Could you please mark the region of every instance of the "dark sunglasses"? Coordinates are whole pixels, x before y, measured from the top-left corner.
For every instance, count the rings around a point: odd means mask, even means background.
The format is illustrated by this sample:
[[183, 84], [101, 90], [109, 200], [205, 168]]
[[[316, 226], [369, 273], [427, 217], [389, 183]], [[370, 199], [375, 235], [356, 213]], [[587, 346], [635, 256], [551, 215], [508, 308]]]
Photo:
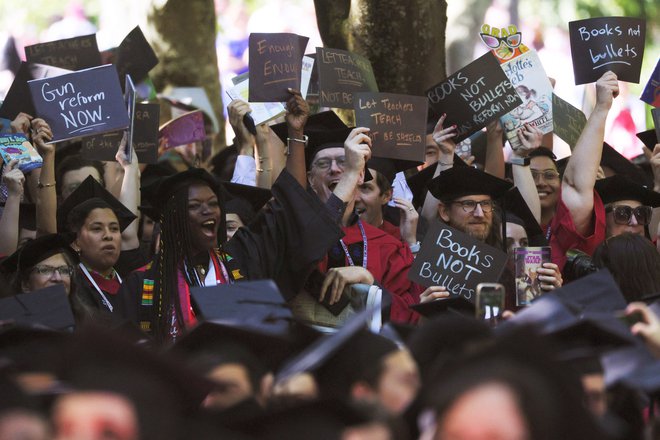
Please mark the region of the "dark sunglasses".
[[613, 212], [613, 217], [616, 224], [625, 225], [629, 224], [633, 214], [638, 224], [643, 225], [648, 225], [650, 221], [652, 213], [652, 208], [649, 206], [640, 206], [633, 208], [627, 205], [619, 205], [617, 206], [608, 206], [605, 210], [606, 213]]
[[483, 33], [480, 33], [481, 38], [488, 47], [495, 49], [499, 47], [503, 42], [512, 49], [517, 48], [521, 43], [521, 33], [517, 31], [517, 33], [503, 37], [495, 37], [495, 36]]

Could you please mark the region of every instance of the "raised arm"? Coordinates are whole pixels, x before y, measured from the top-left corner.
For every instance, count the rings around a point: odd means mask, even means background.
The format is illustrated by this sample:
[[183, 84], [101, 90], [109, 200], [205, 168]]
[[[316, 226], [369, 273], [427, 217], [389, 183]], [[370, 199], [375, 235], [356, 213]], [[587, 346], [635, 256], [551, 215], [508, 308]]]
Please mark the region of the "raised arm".
[[[522, 166], [513, 164], [512, 169], [512, 173], [515, 185], [518, 189], [537, 222], [540, 224], [541, 220], [541, 209], [539, 195], [529, 166]], [[537, 128], [526, 124], [523, 128], [519, 130], [518, 135], [522, 145], [520, 148], [512, 151], [512, 158], [524, 158], [528, 157], [529, 153], [540, 146], [543, 140], [543, 133]]]
[[32, 137], [33, 143], [43, 160], [42, 169], [33, 171], [37, 180], [35, 200], [36, 206], [36, 220], [37, 236], [48, 234], [57, 233], [56, 213], [57, 209], [57, 198], [55, 180], [55, 148], [54, 144], [47, 144], [52, 138], [52, 132], [50, 126], [42, 119], [38, 118], [32, 120]]
[[496, 120], [488, 124], [486, 133], [487, 141], [485, 164], [484, 171], [492, 175], [504, 180], [505, 172], [503, 130], [499, 120]]
[[238, 154], [235, 170], [231, 181], [237, 183], [253, 186], [255, 186], [257, 181], [254, 148], [255, 142], [255, 138], [248, 130], [243, 121], [244, 116], [251, 111], [248, 103], [238, 99], [230, 102], [227, 108], [230, 123], [236, 136], [235, 141]]
[[[123, 176], [119, 199], [119, 201], [135, 215], [139, 217], [138, 207], [140, 203], [140, 173], [137, 156], [133, 147], [131, 150], [131, 162], [128, 164], [125, 149], [126, 136], [124, 136], [116, 155], [116, 159], [123, 169]], [[136, 218], [122, 233], [122, 239], [121, 250], [131, 250], [139, 247], [138, 228], [139, 223]]]
[[9, 255], [16, 251], [18, 243], [19, 231], [19, 219], [20, 203], [24, 190], [24, 186], [25, 178], [23, 174], [18, 168], [18, 160], [14, 159], [6, 166], [6, 171], [2, 177], [2, 180], [7, 187], [8, 194], [2, 214], [0, 218], [0, 255]]
[[304, 140], [304, 129], [310, 111], [307, 103], [298, 90], [288, 89], [291, 96], [287, 102], [287, 110], [286, 119], [288, 130], [288, 141], [285, 147], [287, 152], [286, 165], [287, 171], [298, 181], [300, 185], [306, 188], [308, 184], [305, 157], [306, 142]]
[[562, 199], [571, 214], [577, 232], [584, 235], [589, 234], [594, 203], [593, 194], [595, 183], [602, 152], [606, 119], [614, 98], [618, 95], [619, 89], [616, 75], [608, 70], [596, 83], [597, 102], [577, 142], [572, 155], [565, 170], [562, 182]]
[[[454, 153], [456, 145], [453, 139], [456, 135], [456, 126], [444, 128], [443, 124], [446, 117], [446, 113], [439, 118], [432, 135], [434, 141], [438, 145], [440, 152], [436, 170], [433, 177], [437, 177], [442, 171], [453, 167]], [[429, 223], [436, 219], [439, 202], [428, 190], [421, 211], [421, 216], [425, 218]]]
[[257, 133], [255, 137], [256, 145], [255, 159], [257, 163], [257, 179], [256, 186], [264, 188], [270, 188], [277, 177], [284, 168], [286, 161], [286, 156], [284, 150], [284, 146], [280, 139], [269, 129], [268, 125], [264, 123], [256, 127]]

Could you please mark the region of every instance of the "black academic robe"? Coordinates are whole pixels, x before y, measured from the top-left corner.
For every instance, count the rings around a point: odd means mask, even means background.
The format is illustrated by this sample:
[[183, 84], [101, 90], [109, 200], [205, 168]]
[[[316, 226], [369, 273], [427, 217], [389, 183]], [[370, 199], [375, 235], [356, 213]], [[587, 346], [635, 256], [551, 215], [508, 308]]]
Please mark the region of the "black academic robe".
[[[237, 282], [247, 280], [274, 279], [287, 301], [299, 292], [312, 269], [325, 255], [327, 251], [343, 235], [334, 215], [318, 198], [314, 193], [303, 188], [285, 169], [272, 186], [273, 197], [247, 227], [240, 228], [229, 242], [224, 245], [224, 252], [228, 256], [225, 264], [230, 277]], [[126, 318], [140, 325], [144, 331], [149, 331], [157, 316], [153, 306], [153, 286], [157, 285], [157, 256], [152, 265], [133, 272], [125, 279], [119, 294], [125, 305]]]

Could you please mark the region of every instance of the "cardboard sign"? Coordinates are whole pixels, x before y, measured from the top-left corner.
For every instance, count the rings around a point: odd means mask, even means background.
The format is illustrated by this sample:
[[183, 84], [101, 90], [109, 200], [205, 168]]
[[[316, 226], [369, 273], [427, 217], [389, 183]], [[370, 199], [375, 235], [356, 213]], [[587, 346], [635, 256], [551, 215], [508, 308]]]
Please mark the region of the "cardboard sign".
[[155, 53], [138, 25], [124, 38], [116, 50], [116, 64], [120, 82], [123, 84], [125, 76], [129, 74], [136, 83], [141, 82], [153, 68], [157, 65], [159, 61]]
[[129, 120], [118, 79], [115, 66], [110, 65], [87, 69], [56, 77], [29, 81], [28, 83], [37, 114], [49, 124], [53, 133], [53, 143], [76, 137], [98, 134], [124, 129], [128, 126]]
[[583, 130], [587, 120], [585, 115], [582, 111], [553, 93], [552, 98], [553, 113], [554, 117], [553, 122], [553, 130], [555, 134], [568, 144], [572, 151], [573, 150]]
[[426, 93], [432, 108], [439, 114], [447, 114], [444, 124], [446, 127], [457, 124], [457, 135], [453, 141], [459, 142], [520, 105], [522, 101], [502, 69], [497, 59], [492, 53], [488, 52], [440, 83], [430, 88]]
[[474, 302], [477, 283], [486, 282], [498, 282], [507, 261], [507, 254], [500, 250], [473, 238], [437, 220], [430, 228], [425, 237], [420, 250], [408, 274], [408, 278], [424, 286], [440, 285], [446, 287], [448, 292], [454, 296], [460, 295]]
[[370, 61], [363, 56], [339, 49], [317, 48], [316, 57], [316, 64], [318, 69], [320, 102], [321, 107], [347, 108], [353, 109], [354, 94], [360, 92], [378, 92], [378, 88]]
[[651, 76], [648, 81], [640, 98], [643, 101], [654, 107], [660, 107], [660, 59], [659, 59]]
[[24, 112], [30, 115], [35, 115], [36, 113], [27, 82], [30, 80], [57, 76], [71, 72], [68, 70], [41, 64], [30, 64], [22, 62], [16, 75], [7, 93], [0, 109], [0, 116], [1, 116], [13, 121], [20, 112]]
[[99, 66], [102, 62], [100, 53], [98, 49], [95, 33], [89, 35], [37, 44], [25, 47], [26, 58], [28, 63], [39, 63], [74, 71]]
[[361, 92], [354, 95], [356, 126], [369, 127], [372, 141], [372, 156], [413, 161], [423, 163], [425, 158], [426, 142], [426, 118], [428, 110], [428, 100], [424, 97], [384, 93]]
[[113, 162], [116, 160], [115, 158], [124, 133], [124, 131], [120, 131], [87, 137], [83, 139], [82, 146], [80, 153], [83, 158], [87, 160], [93, 160]]
[[178, 117], [167, 122], [160, 127], [159, 132], [159, 137], [163, 139], [163, 147], [167, 149], [196, 142], [205, 140], [206, 136], [202, 112], [199, 110], [186, 113]]
[[301, 90], [301, 79], [302, 59], [309, 38], [290, 33], [252, 33], [249, 37], [249, 102], [285, 102], [291, 96], [286, 89]]
[[510, 82], [523, 101], [523, 104], [500, 118], [507, 138], [515, 151], [522, 146], [518, 133], [526, 123], [541, 130], [544, 134], [552, 132], [553, 128], [552, 95], [552, 87], [536, 51], [530, 50], [501, 65]]
[[600, 78], [605, 72], [610, 71], [614, 72], [620, 81], [639, 83], [640, 74], [645, 42], [645, 20], [627, 17], [600, 17], [569, 22], [571, 54], [576, 85], [594, 82]]

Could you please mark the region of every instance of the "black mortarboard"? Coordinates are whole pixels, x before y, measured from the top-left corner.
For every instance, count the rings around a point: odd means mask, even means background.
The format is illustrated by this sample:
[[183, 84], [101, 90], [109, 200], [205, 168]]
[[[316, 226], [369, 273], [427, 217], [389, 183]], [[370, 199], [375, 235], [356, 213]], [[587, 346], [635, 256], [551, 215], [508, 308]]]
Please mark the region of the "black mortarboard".
[[434, 197], [440, 200], [449, 200], [468, 195], [484, 194], [496, 199], [504, 195], [513, 185], [507, 181], [470, 167], [453, 167], [443, 171], [427, 185]]
[[658, 140], [655, 129], [651, 129], [635, 134], [643, 143], [649, 150], [653, 151], [657, 143], [658, 145]]
[[565, 303], [576, 306], [581, 310], [585, 312], [609, 312], [626, 309], [627, 303], [618, 285], [610, 273], [607, 269], [602, 269], [597, 272], [578, 279], [566, 284], [561, 288], [548, 293], [544, 295], [556, 296]]
[[431, 301], [412, 305], [409, 307], [425, 317], [435, 317], [448, 312], [456, 313], [461, 315], [473, 317], [475, 316], [475, 307], [474, 303], [459, 295], [445, 298], [441, 298]]
[[530, 152], [528, 157], [530, 158], [537, 157], [547, 157], [554, 161], [558, 161], [556, 156], [552, 150], [546, 147], [540, 146]]
[[[177, 171], [167, 162], [160, 162], [156, 164], [150, 164], [146, 166], [140, 177], [140, 182], [141, 188], [147, 188], [152, 184], [160, 179], [160, 178], [175, 174]], [[158, 210], [151, 205], [146, 195], [141, 197], [142, 203], [138, 208], [143, 214], [154, 220], [158, 220], [159, 215]]]
[[593, 352], [599, 352], [601, 353], [636, 344], [636, 340], [627, 326], [610, 314], [588, 314], [588, 315], [576, 318], [574, 322], [559, 328], [546, 334], [561, 344], [564, 355], [570, 355], [569, 350], [572, 351], [576, 349], [591, 348]]
[[636, 200], [647, 206], [656, 207], [660, 206], [660, 194], [640, 184], [635, 182], [624, 176], [620, 175], [616, 175], [596, 181], [595, 188], [602, 200], [604, 204], [607, 204], [622, 200]]
[[293, 315], [274, 281], [269, 280], [243, 282], [206, 287], [195, 287], [191, 289], [191, 293], [197, 313], [206, 320], [219, 322], [239, 324], [250, 328], [272, 332], [286, 332]]
[[222, 182], [222, 186], [228, 194], [227, 201], [234, 199], [242, 199], [248, 201], [251, 205], [253, 210], [257, 212], [272, 198], [272, 194], [269, 189], [236, 183], [228, 182]]
[[19, 226], [24, 229], [31, 230], [36, 230], [36, 204], [32, 203], [21, 203], [19, 213]]
[[0, 109], [0, 117], [4, 117], [11, 120], [15, 119], [20, 112], [24, 112], [31, 115], [36, 114], [27, 82], [30, 80], [57, 76], [71, 71], [41, 64], [31, 64], [22, 62], [11, 86], [7, 93]]
[[606, 166], [613, 170], [616, 175], [622, 175], [633, 181], [643, 185], [647, 185], [650, 183], [641, 169], [626, 158], [606, 142], [604, 142], [603, 145], [602, 155], [600, 165], [602, 166]]
[[367, 163], [367, 168], [373, 169], [384, 176], [391, 185], [394, 181], [395, 177], [398, 172], [404, 171], [417, 165], [417, 162], [379, 157], [372, 157]]
[[502, 203], [505, 211], [506, 221], [516, 223], [518, 222], [510, 215], [512, 214], [522, 221], [522, 225], [525, 229], [531, 246], [546, 245], [543, 231], [516, 186], [505, 193]]
[[57, 330], [67, 330], [72, 329], [75, 324], [74, 319], [65, 289], [63, 285], [56, 285], [28, 293], [20, 294], [6, 298], [0, 300], [0, 320], [11, 320], [18, 323], [29, 324], [39, 324]]
[[[423, 205], [427, 191], [427, 187], [431, 180], [432, 180], [438, 165], [437, 161], [422, 170], [406, 179], [407, 183], [413, 194], [413, 203], [415, 207], [420, 207]], [[467, 165], [458, 155], [454, 154], [454, 166], [461, 167], [467, 167]]]
[[534, 300], [530, 306], [524, 308], [513, 317], [499, 325], [496, 332], [505, 332], [509, 328], [515, 326], [530, 326], [535, 328], [539, 333], [544, 334], [551, 333], [558, 330], [563, 329], [575, 323], [579, 307], [563, 301], [556, 295], [545, 294]]
[[119, 75], [120, 83], [123, 87], [125, 75], [129, 74], [133, 80], [137, 83], [141, 82], [147, 75], [150, 70], [158, 64], [158, 59], [155, 53], [149, 44], [139, 26], [136, 26], [124, 39], [116, 50], [116, 60], [115, 64]]
[[73, 211], [86, 210], [93, 206], [98, 207], [99, 198], [109, 206], [114, 212], [118, 219], [121, 232], [130, 225], [137, 217], [108, 191], [91, 176], [88, 176], [64, 202], [60, 206], [58, 210], [58, 223], [64, 225], [67, 219]]
[[41, 261], [57, 253], [63, 252], [67, 252], [71, 258], [75, 261], [75, 254], [69, 246], [75, 237], [69, 233], [51, 234], [40, 236], [32, 240], [28, 241], [19, 249], [11, 255], [4, 259], [0, 265], [3, 271], [8, 273], [13, 272], [19, 272], [31, 268]]

